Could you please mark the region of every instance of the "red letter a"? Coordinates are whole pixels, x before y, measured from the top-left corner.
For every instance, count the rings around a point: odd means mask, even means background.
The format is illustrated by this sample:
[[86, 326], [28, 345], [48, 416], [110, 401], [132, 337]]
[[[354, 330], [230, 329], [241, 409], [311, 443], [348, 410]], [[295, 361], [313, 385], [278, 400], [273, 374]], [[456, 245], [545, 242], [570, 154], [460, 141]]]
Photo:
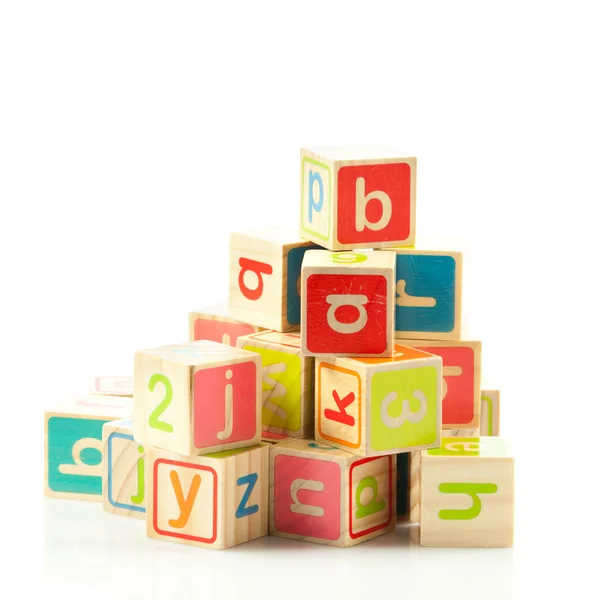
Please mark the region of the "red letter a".
[[[272, 274], [273, 270], [271, 265], [246, 258], [240, 258], [239, 263], [241, 270], [239, 274], [238, 281], [240, 290], [245, 297], [250, 300], [258, 300], [262, 294], [264, 285], [262, 274]], [[244, 276], [247, 271], [250, 271], [255, 273], [258, 279], [258, 283], [255, 289], [248, 288], [244, 281]]]

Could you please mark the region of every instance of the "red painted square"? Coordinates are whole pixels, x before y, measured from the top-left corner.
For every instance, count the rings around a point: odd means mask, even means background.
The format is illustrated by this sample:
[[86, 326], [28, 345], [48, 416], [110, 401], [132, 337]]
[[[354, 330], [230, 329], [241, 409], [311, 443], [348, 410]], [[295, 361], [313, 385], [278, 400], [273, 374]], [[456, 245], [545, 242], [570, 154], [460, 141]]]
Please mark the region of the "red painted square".
[[256, 328], [250, 325], [239, 323], [224, 322], [215, 320], [198, 318], [194, 322], [194, 340], [209, 340], [221, 343], [235, 347], [236, 343], [238, 337], [255, 333]]
[[[385, 277], [380, 275], [370, 275], [314, 274], [307, 277], [307, 291], [306, 326], [307, 348], [309, 352], [322, 353], [381, 354], [387, 349], [388, 337], [387, 324], [387, 311], [392, 309], [387, 304], [388, 283]], [[364, 296], [367, 300], [364, 304], [360, 303], [363, 309], [347, 305], [341, 305], [334, 310], [331, 303], [327, 301], [328, 297], [340, 295]], [[347, 332], [340, 331], [341, 326], [353, 324], [362, 325], [359, 330]]]
[[362, 165], [340, 167], [338, 173], [337, 221], [338, 241], [344, 244], [406, 240], [410, 235], [411, 209], [411, 166], [407, 163], [392, 163], [388, 164]]
[[336, 462], [285, 455], [276, 455], [274, 462], [274, 526], [279, 532], [334, 541], [340, 538], [341, 532], [341, 468]]
[[[253, 439], [257, 430], [257, 421], [256, 414], [257, 368], [255, 362], [250, 361], [199, 370], [195, 373], [193, 383], [193, 435], [195, 448], [201, 448]], [[232, 415], [228, 420], [227, 414]]]

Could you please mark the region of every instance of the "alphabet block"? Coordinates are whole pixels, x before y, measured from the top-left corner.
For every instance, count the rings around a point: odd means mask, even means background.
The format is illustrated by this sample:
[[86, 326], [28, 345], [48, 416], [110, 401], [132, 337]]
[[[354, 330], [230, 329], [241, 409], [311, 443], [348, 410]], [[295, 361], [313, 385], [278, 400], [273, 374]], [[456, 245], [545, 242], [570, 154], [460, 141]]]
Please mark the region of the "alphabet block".
[[103, 453], [103, 509], [109, 513], [137, 518], [144, 519], [146, 511], [145, 484], [145, 447], [134, 440], [133, 433], [133, 418], [129, 418], [105, 423], [102, 429]]
[[447, 430], [453, 430], [455, 435], [463, 433], [462, 437], [473, 437], [480, 426], [481, 380], [481, 360], [482, 346], [480, 341], [466, 341], [402, 340], [403, 344], [441, 357], [443, 361], [442, 414], [442, 429]]
[[322, 250], [311, 250], [305, 254], [302, 270], [302, 350], [304, 354], [314, 356], [323, 355], [332, 356], [392, 356], [394, 342], [393, 307], [395, 256], [394, 252], [330, 252]]
[[419, 250], [412, 248], [396, 249], [395, 338], [404, 339], [459, 340], [461, 336], [462, 304], [462, 253], [453, 251]]
[[332, 443], [360, 456], [377, 456], [439, 446], [441, 426], [442, 396], [442, 361], [440, 357], [412, 348], [396, 345], [394, 356], [386, 359], [329, 357], [316, 359], [316, 373], [316, 419], [315, 436], [318, 441]]
[[238, 337], [255, 333], [263, 330], [263, 328], [241, 322], [226, 315], [226, 311], [218, 308], [207, 308], [200, 311], [194, 311], [189, 314], [189, 341], [195, 341], [203, 339], [209, 340], [225, 344], [231, 346], [235, 346]]
[[396, 455], [371, 458], [361, 458], [332, 446], [321, 444], [312, 440], [295, 440], [271, 446], [271, 486], [270, 535], [336, 546], [352, 546], [394, 530], [396, 523]]
[[481, 435], [488, 436], [500, 436], [500, 392], [497, 390], [481, 390]]
[[397, 521], [407, 521], [409, 517], [410, 483], [410, 464], [411, 452], [401, 453], [396, 455], [397, 469], [396, 485], [397, 491], [397, 502], [396, 507]]
[[264, 536], [268, 534], [269, 481], [269, 446], [265, 443], [253, 447], [224, 451], [197, 457], [187, 457], [149, 447], [147, 454], [148, 507], [146, 521], [147, 535], [151, 538], [164, 540], [206, 548], [225, 549]]
[[129, 396], [133, 397], [133, 377], [127, 376], [98, 376], [89, 379], [89, 393], [93, 395]]
[[313, 148], [301, 150], [301, 237], [313, 241], [330, 250], [339, 250], [363, 248], [376, 248], [413, 245], [415, 233], [416, 173], [416, 157], [401, 157], [397, 154], [381, 148]]
[[300, 324], [300, 296], [299, 279], [303, 257], [307, 249], [320, 247], [306, 241], [301, 241], [293, 231], [279, 228], [268, 228], [230, 234], [229, 316], [243, 322], [282, 332], [298, 329]]
[[264, 332], [238, 338], [237, 347], [260, 354], [262, 362], [262, 429], [267, 431], [292, 437], [304, 438], [313, 436], [314, 426], [314, 358], [302, 355], [300, 347], [300, 336], [296, 334], [287, 334], [276, 332]]
[[477, 438], [443, 438], [441, 447], [421, 452], [420, 486], [411, 516], [420, 523], [420, 544], [424, 546], [471, 547], [510, 547], [513, 543], [514, 475], [514, 460], [506, 440], [496, 437], [481, 437]]
[[260, 440], [261, 359], [258, 354], [206, 340], [137, 351], [135, 355], [134, 373], [135, 387], [134, 439], [142, 444], [193, 456], [257, 444]]
[[133, 412], [133, 399], [128, 397], [93, 395], [69, 398], [52, 411], [46, 411], [44, 415], [45, 427], [45, 473], [44, 494], [49, 497], [97, 501], [102, 501], [103, 448], [102, 441], [102, 428], [105, 423], [127, 416], [131, 416]]

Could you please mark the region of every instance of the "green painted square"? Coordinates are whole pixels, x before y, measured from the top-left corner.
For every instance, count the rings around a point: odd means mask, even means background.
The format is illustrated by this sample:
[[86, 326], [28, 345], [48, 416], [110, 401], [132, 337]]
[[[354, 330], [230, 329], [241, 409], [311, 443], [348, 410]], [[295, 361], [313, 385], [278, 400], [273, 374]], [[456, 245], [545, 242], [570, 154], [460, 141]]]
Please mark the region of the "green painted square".
[[[425, 445], [434, 443], [438, 436], [438, 384], [439, 370], [432, 366], [406, 368], [375, 373], [371, 378], [370, 401], [370, 445], [372, 450], [377, 451], [393, 450]], [[423, 403], [419, 398], [425, 398]]]

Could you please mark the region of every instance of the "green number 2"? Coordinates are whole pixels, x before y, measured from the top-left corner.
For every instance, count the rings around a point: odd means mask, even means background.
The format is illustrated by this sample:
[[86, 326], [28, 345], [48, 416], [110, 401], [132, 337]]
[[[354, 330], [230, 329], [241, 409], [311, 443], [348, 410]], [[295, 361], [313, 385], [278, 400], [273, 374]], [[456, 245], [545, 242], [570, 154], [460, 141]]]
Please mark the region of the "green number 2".
[[150, 427], [170, 433], [174, 432], [172, 424], [159, 420], [159, 418], [171, 403], [173, 395], [173, 389], [170, 380], [165, 376], [161, 374], [154, 374], [150, 379], [148, 389], [153, 392], [157, 383], [162, 383], [165, 388], [165, 397], [155, 409], [151, 412], [148, 423]]

